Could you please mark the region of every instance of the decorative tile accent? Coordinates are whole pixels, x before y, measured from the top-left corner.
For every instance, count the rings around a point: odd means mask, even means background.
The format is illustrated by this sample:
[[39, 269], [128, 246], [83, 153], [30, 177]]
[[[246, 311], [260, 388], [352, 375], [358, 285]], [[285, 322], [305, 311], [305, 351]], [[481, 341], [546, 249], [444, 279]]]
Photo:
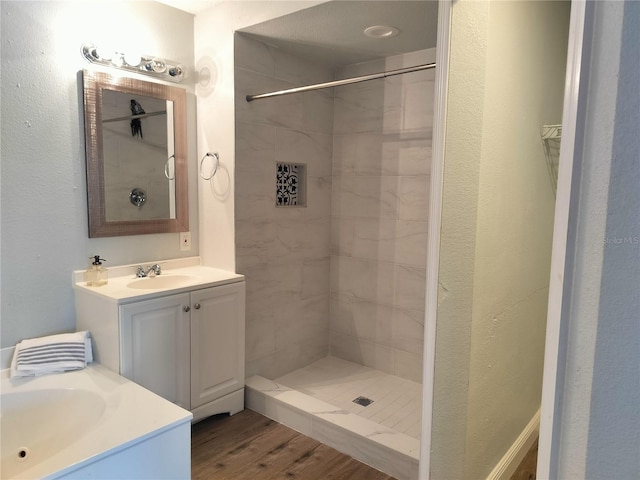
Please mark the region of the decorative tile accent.
[[306, 206], [306, 164], [284, 163], [276, 162], [276, 206], [281, 207], [302, 207]]

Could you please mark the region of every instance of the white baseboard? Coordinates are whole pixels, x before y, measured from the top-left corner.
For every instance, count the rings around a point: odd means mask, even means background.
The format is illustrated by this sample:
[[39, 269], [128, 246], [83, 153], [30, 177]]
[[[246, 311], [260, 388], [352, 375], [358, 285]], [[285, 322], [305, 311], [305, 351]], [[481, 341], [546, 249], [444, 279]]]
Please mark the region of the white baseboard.
[[488, 476], [486, 480], [508, 480], [516, 470], [538, 437], [540, 422], [540, 410], [538, 410], [516, 440]]

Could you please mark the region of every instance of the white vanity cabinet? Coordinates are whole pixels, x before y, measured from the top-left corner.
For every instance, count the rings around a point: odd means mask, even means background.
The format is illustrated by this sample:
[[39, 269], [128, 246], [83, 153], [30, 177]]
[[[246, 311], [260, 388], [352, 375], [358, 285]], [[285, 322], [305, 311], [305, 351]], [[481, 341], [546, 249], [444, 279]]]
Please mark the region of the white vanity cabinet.
[[244, 409], [244, 384], [245, 284], [242, 276], [237, 275], [229, 282], [204, 288], [197, 287], [124, 298], [111, 298], [107, 295], [99, 295], [101, 289], [75, 285], [77, 330], [90, 330], [93, 341], [95, 360], [136, 383], [192, 412], [195, 420], [219, 413], [236, 413]]
[[120, 308], [120, 374], [172, 402], [188, 410], [191, 410], [190, 389], [191, 350], [190, 343], [190, 315], [188, 311], [190, 303], [190, 295], [185, 293], [123, 305]]

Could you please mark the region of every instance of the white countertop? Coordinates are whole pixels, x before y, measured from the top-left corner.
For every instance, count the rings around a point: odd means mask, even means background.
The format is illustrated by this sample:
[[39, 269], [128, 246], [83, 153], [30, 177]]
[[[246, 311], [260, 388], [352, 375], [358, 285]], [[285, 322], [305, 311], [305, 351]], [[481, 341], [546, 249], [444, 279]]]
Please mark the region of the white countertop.
[[146, 267], [158, 263], [162, 268], [162, 274], [157, 277], [182, 276], [189, 277], [189, 281], [180, 283], [180, 287], [151, 289], [135, 289], [128, 286], [131, 282], [137, 280], [136, 271], [138, 264], [127, 265], [107, 268], [109, 275], [108, 284], [96, 287], [87, 286], [84, 277], [85, 270], [73, 271], [73, 278], [74, 288], [95, 295], [120, 303], [150, 299], [171, 294], [244, 281], [244, 276], [230, 271], [200, 265], [200, 257], [189, 257], [189, 258], [151, 262], [146, 262], [141, 266]]
[[[18, 478], [42, 478], [53, 472], [58, 476], [67, 471], [71, 471], [127, 448], [142, 441], [182, 424], [191, 422], [192, 414], [129, 380], [112, 372], [101, 365], [93, 364], [84, 369], [66, 373], [46, 375], [32, 378], [9, 379], [9, 370], [0, 371], [0, 389], [3, 395], [39, 395], [47, 399], [48, 392], [65, 390], [85, 392], [96, 395], [103, 400], [105, 407], [103, 413], [98, 416], [79, 433], [79, 440], [42, 459], [23, 471]], [[37, 454], [36, 445], [37, 437], [31, 446]], [[72, 417], [75, 412], [68, 412]], [[11, 415], [10, 411], [3, 414]]]

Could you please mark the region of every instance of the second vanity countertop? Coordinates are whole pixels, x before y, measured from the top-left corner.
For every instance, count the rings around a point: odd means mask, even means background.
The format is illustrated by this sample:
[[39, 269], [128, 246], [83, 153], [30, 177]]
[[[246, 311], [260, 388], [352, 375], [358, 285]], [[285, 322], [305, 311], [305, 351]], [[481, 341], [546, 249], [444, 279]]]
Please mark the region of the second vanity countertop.
[[140, 265], [146, 268], [156, 263], [162, 267], [162, 273], [154, 278], [150, 277], [142, 278], [135, 277], [138, 264], [127, 265], [107, 268], [109, 275], [108, 284], [96, 287], [87, 286], [84, 277], [85, 270], [73, 271], [73, 280], [74, 288], [119, 303], [124, 303], [155, 298], [169, 294], [180, 293], [198, 289], [244, 281], [244, 276], [230, 271], [200, 265], [200, 257], [187, 257], [189, 258], [151, 262], [146, 262]]

